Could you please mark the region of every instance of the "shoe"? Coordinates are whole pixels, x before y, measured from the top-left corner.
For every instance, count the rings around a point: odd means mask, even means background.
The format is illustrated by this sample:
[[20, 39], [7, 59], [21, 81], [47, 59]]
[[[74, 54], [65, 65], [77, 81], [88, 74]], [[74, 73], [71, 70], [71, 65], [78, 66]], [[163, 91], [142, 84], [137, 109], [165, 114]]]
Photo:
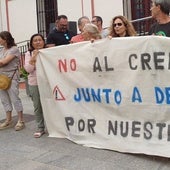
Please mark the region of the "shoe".
[[45, 131], [38, 131], [34, 133], [34, 137], [36, 138], [40, 138], [41, 136], [45, 134]]
[[0, 124], [0, 130], [6, 129], [12, 127], [13, 122], [11, 121], [13, 120], [9, 121], [6, 120], [6, 121]]
[[17, 131], [21, 130], [25, 127], [25, 123], [22, 121], [18, 121], [16, 125], [15, 126], [15, 130]]

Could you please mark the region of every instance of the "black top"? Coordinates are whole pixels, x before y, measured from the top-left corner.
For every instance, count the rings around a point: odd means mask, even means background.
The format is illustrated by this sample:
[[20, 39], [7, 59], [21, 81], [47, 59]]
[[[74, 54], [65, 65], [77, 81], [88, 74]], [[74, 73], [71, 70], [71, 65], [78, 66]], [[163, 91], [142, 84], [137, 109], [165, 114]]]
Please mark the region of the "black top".
[[66, 32], [62, 32], [58, 31], [55, 27], [55, 29], [51, 31], [47, 37], [47, 44], [55, 44], [55, 46], [63, 45], [68, 44], [69, 44], [72, 37], [76, 35], [71, 31], [67, 30]]
[[170, 22], [169, 22], [165, 24], [160, 24], [156, 23], [152, 26], [149, 32], [149, 35], [153, 35], [151, 34], [163, 36], [170, 37]]

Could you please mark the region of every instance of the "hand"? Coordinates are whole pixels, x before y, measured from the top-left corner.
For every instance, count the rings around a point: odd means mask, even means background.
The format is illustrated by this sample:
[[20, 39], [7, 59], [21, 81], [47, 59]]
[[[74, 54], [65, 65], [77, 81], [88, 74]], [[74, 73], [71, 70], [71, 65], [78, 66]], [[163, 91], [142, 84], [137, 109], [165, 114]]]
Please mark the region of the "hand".
[[92, 44], [95, 40], [94, 38], [91, 38], [90, 42], [91, 41]]
[[35, 57], [38, 55], [39, 51], [38, 50], [34, 50], [33, 52], [32, 50], [32, 56]]
[[32, 50], [32, 56], [29, 62], [31, 65], [35, 65], [37, 58], [37, 56], [39, 52], [38, 50], [34, 50], [33, 52]]
[[110, 41], [112, 38], [112, 36], [108, 35], [110, 36], [107, 36]]

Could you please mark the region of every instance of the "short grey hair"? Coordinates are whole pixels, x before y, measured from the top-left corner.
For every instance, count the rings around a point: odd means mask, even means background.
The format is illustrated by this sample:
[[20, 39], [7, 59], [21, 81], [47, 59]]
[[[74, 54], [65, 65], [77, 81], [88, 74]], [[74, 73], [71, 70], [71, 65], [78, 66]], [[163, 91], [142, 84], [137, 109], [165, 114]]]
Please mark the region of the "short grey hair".
[[170, 0], [153, 0], [153, 1], [157, 7], [157, 5], [160, 5], [160, 8], [162, 12], [168, 15], [169, 15], [170, 11]]
[[88, 20], [90, 19], [86, 16], [83, 16], [79, 18], [78, 21], [78, 25], [81, 25], [82, 21], [82, 19], [87, 19]]

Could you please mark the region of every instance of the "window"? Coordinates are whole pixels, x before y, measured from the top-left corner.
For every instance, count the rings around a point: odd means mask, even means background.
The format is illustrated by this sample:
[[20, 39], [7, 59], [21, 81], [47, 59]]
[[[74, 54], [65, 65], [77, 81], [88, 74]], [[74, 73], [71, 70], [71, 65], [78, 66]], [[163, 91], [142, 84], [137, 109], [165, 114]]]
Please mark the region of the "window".
[[[124, 10], [125, 14], [129, 20], [135, 21], [133, 23], [135, 29], [139, 35], [143, 35], [147, 34], [149, 29], [150, 29], [151, 25], [153, 22], [152, 18], [147, 18], [151, 16], [150, 12], [150, 8], [151, 0], [124, 0]], [[137, 20], [140, 19], [143, 18], [142, 20]]]
[[37, 10], [37, 21], [38, 33], [42, 34], [45, 38], [47, 36], [50, 30], [50, 25], [53, 23], [55, 23], [55, 21], [58, 15], [58, 13], [57, 0], [36, 0]]

